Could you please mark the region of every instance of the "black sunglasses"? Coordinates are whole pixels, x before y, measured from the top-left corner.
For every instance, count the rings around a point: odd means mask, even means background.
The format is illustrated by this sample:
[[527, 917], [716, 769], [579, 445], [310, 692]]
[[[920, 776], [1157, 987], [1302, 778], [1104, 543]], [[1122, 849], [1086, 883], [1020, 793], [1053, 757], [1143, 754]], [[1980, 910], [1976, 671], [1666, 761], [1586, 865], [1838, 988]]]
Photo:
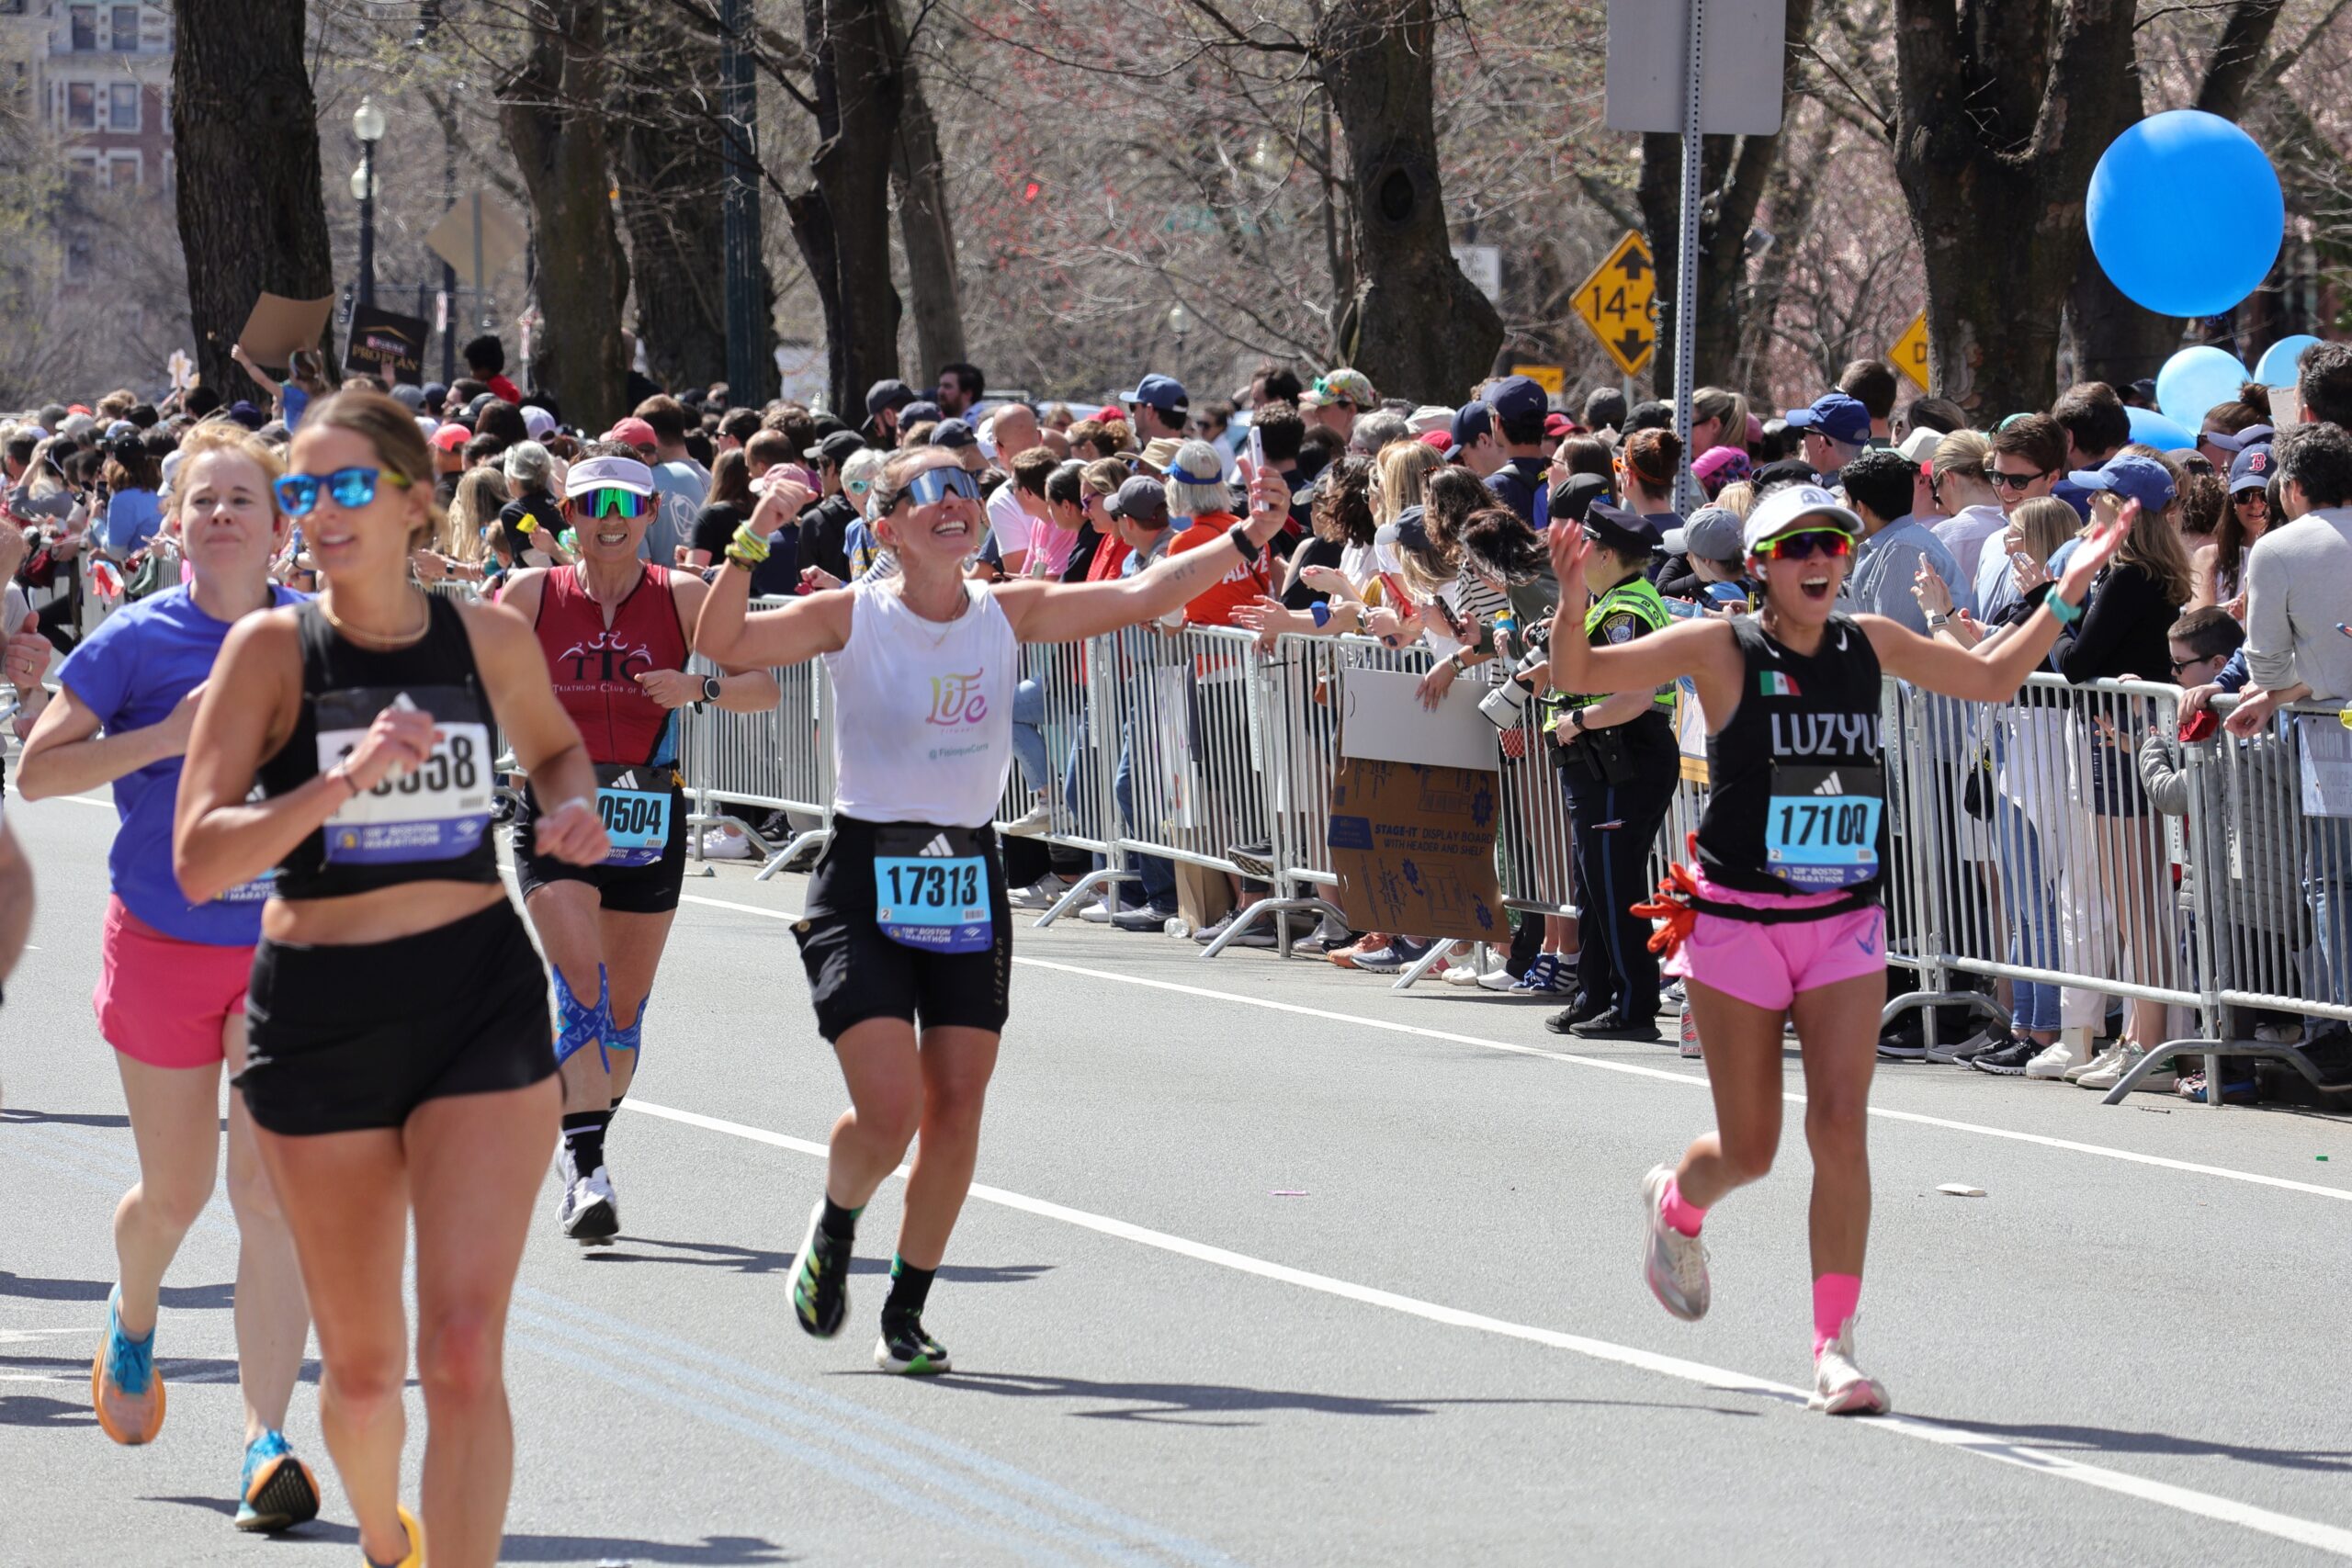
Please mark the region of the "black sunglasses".
[[2023, 474], [2007, 472], [1995, 468], [1986, 475], [1990, 482], [1997, 488], [2021, 491], [2036, 481], [2048, 476], [2050, 470], [2039, 470]]
[[2261, 506], [2267, 510], [2267, 497], [2265, 490], [2258, 488], [2250, 488], [2234, 494], [2232, 498], [2233, 504], [2244, 506], [2250, 502]]

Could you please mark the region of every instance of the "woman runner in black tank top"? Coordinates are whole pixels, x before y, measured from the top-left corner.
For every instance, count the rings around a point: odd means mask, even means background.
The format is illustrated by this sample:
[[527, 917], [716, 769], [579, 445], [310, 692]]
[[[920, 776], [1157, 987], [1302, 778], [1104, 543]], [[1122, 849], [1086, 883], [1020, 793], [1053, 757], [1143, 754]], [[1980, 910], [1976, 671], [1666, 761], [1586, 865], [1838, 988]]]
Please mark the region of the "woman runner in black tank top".
[[344, 392], [308, 410], [278, 497], [302, 527], [325, 581], [316, 604], [250, 615], [230, 633], [195, 719], [177, 799], [174, 870], [188, 899], [198, 902], [277, 868], [249, 993], [249, 1066], [237, 1080], [298, 1252], [322, 1344], [321, 1421], [371, 1562], [418, 1564], [423, 1535], [397, 1498], [402, 1435], [402, 1268], [411, 1212], [420, 1238], [417, 1365], [428, 1412], [423, 1500], [436, 1568], [487, 1568], [497, 1560], [511, 1475], [511, 1432], [498, 1374], [501, 1331], [531, 1206], [555, 1141], [558, 1102], [545, 971], [496, 874], [487, 833], [494, 723], [552, 807], [538, 821], [539, 851], [586, 863], [607, 852], [592, 767], [526, 623], [501, 608], [428, 598], [410, 581], [409, 556], [434, 522], [430, 457], [409, 412], [374, 392]]
[[[1744, 525], [1749, 571], [1765, 588], [1757, 618], [1691, 620], [1623, 645], [1593, 648], [1570, 626], [1555, 626], [1552, 679], [1563, 690], [1608, 694], [1692, 679], [1707, 718], [1712, 790], [1697, 836], [1697, 867], [1676, 872], [1686, 894], [1670, 924], [1707, 1067], [1719, 1126], [1691, 1142], [1677, 1166], [1656, 1166], [1641, 1182], [1645, 1280], [1663, 1306], [1685, 1320], [1703, 1315], [1711, 1299], [1700, 1224], [1710, 1205], [1769, 1170], [1778, 1147], [1783, 1102], [1782, 1024], [1794, 1021], [1807, 1093], [1805, 1132], [1815, 1172], [1809, 1239], [1814, 1286], [1815, 1408], [1833, 1413], [1880, 1413], [1891, 1407], [1883, 1386], [1855, 1365], [1852, 1326], [1870, 1219], [1866, 1110], [1885, 984], [1881, 890], [1887, 853], [1885, 785], [1878, 718], [1883, 674], [1947, 696], [2005, 702], [2080, 612], [2091, 581], [2123, 539], [2124, 525], [2093, 530], [2041, 609], [2012, 637], [1973, 652], [1932, 641], [1883, 616], [1842, 615], [1836, 608], [1863, 525], [1826, 489], [1798, 484], [1765, 496]], [[1565, 604], [1581, 603], [1588, 545], [1577, 532], [1554, 529], [1550, 544]]]

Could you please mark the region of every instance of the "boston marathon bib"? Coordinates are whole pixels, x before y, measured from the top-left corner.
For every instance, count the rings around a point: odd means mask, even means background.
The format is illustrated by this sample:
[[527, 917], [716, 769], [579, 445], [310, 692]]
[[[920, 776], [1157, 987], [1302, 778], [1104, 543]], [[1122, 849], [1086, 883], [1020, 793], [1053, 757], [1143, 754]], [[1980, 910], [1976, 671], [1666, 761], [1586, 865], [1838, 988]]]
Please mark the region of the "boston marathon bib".
[[991, 859], [976, 829], [922, 826], [877, 829], [876, 834], [874, 869], [877, 926], [886, 936], [903, 946], [943, 954], [984, 952], [993, 945], [993, 930], [989, 877]]
[[1849, 763], [1834, 766], [1794, 766], [1774, 761], [1764, 843], [1769, 869], [1791, 887], [1803, 893], [1836, 891], [1875, 878], [1882, 873], [1876, 844], [1883, 807], [1883, 774], [1881, 767]]
[[[490, 728], [481, 722], [438, 721], [432, 753], [424, 765], [403, 774], [388, 774], [372, 788], [348, 799], [323, 825], [324, 854], [328, 863], [373, 863], [450, 860], [477, 846], [491, 818], [493, 779]], [[427, 714], [473, 712], [471, 698], [455, 687], [424, 686], [413, 688], [362, 688], [322, 692], [316, 696], [318, 771], [323, 773], [351, 757], [381, 711], [400, 705]]]
[[660, 862], [668, 845], [673, 805], [673, 774], [669, 767], [621, 767], [598, 764], [595, 770], [598, 781], [597, 809], [612, 847], [603, 864], [617, 867], [640, 867]]

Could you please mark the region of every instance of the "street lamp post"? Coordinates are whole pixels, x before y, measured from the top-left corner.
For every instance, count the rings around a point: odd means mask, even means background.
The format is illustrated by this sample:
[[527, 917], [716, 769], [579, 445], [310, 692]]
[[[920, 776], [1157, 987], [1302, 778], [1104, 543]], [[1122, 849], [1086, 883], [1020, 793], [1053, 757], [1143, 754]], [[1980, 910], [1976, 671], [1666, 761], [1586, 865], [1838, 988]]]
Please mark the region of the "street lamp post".
[[384, 137], [388, 126], [383, 112], [366, 96], [352, 116], [353, 133], [361, 145], [361, 163], [352, 177], [352, 192], [358, 204], [360, 225], [357, 273], [357, 302], [363, 306], [375, 304], [374, 215], [376, 183], [374, 164], [376, 144]]
[[1185, 339], [1193, 323], [1192, 312], [1180, 301], [1171, 305], [1166, 316], [1166, 323], [1175, 340], [1176, 356], [1180, 375], [1182, 371]]

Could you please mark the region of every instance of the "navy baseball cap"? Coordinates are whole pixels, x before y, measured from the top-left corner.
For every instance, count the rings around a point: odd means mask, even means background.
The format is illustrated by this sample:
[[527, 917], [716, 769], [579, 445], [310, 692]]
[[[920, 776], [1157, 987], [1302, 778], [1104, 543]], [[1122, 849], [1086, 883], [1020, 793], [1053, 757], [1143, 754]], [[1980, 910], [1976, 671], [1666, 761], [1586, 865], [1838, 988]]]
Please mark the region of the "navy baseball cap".
[[2229, 475], [2229, 491], [2233, 496], [2245, 491], [2265, 489], [2276, 468], [2276, 457], [2269, 446], [2266, 443], [2241, 450], [2231, 465]]
[[1497, 381], [1484, 394], [1483, 400], [1499, 422], [1515, 423], [1544, 415], [1548, 410], [1548, 399], [1541, 386], [1531, 378], [1514, 375]]
[[1189, 397], [1182, 383], [1168, 376], [1153, 373], [1142, 377], [1135, 389], [1120, 395], [1122, 404], [1139, 404], [1152, 407], [1164, 414], [1188, 411]]
[[914, 400], [914, 394], [904, 381], [895, 378], [885, 378], [873, 384], [866, 394], [865, 404], [870, 417], [877, 414], [885, 409], [901, 409]]
[[1865, 445], [1871, 437], [1871, 420], [1866, 406], [1847, 393], [1832, 391], [1816, 400], [1807, 408], [1785, 412], [1785, 423], [1793, 428], [1811, 429], [1826, 437], [1852, 446]]
[[2233, 434], [2212, 433], [2203, 434], [2199, 439], [2225, 451], [2242, 453], [2251, 448], [2273, 444], [2276, 431], [2269, 424], [2255, 424]]
[[1451, 442], [1444, 454], [1449, 460], [1458, 458], [1462, 452], [1478, 438], [1490, 433], [1493, 427], [1492, 416], [1487, 405], [1481, 401], [1472, 401], [1455, 412], [1452, 418]]
[[1429, 554], [1432, 547], [1426, 529], [1426, 511], [1424, 505], [1415, 504], [1403, 508], [1392, 522], [1380, 527], [1375, 534], [1375, 544], [1408, 549], [1419, 554]]
[[977, 437], [968, 423], [960, 419], [947, 419], [936, 423], [928, 436], [928, 444], [933, 446], [957, 450], [977, 446]]
[[900, 410], [900, 424], [909, 427], [926, 423], [937, 423], [943, 418], [943, 412], [936, 402], [922, 398], [917, 398], [907, 402]]
[[2173, 502], [2177, 490], [2169, 472], [2160, 464], [2150, 458], [2126, 454], [2113, 457], [2098, 469], [2070, 471], [2065, 478], [2086, 491], [2109, 491], [2136, 502], [2148, 511], [2160, 511]]

